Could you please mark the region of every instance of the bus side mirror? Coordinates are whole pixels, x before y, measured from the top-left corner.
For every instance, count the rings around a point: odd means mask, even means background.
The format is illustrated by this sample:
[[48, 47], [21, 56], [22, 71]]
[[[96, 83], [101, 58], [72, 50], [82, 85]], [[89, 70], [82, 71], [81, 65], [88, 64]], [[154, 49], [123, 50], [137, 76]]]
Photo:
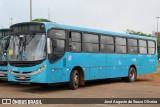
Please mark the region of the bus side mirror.
[[51, 38], [47, 38], [47, 50], [48, 54], [51, 54], [51, 46], [52, 48]]

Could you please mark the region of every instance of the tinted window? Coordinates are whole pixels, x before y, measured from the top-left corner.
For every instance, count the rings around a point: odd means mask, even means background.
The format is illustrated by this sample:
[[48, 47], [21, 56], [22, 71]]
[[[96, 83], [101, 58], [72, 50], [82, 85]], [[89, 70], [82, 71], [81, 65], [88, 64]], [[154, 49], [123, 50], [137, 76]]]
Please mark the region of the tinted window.
[[76, 52], [80, 52], [81, 50], [81, 43], [75, 42], [71, 42], [71, 50]]
[[104, 44], [114, 44], [114, 40], [113, 37], [107, 36], [101, 36], [101, 43]]
[[60, 30], [54, 29], [50, 31], [49, 35], [55, 39], [65, 39], [65, 31], [64, 30]]
[[138, 47], [128, 46], [128, 52], [130, 53], [134, 53], [132, 54], [138, 53]]
[[126, 38], [116, 37], [116, 52], [119, 53], [126, 53], [127, 52], [126, 47]]
[[135, 39], [128, 39], [128, 45], [131, 46], [137, 46], [137, 40]]
[[88, 43], [84, 43], [83, 46], [83, 50], [86, 52], [99, 52], [99, 45], [97, 44]]
[[95, 52], [99, 52], [99, 44], [92, 44], [92, 45], [93, 50], [91, 51]]
[[147, 44], [146, 40], [139, 40], [139, 46], [146, 47], [147, 47]]
[[147, 54], [147, 41], [145, 40], [139, 40], [139, 53], [142, 54]]
[[81, 34], [77, 32], [71, 32], [71, 37], [73, 42], [74, 41], [80, 42], [81, 40]]
[[126, 38], [124, 38], [116, 37], [116, 45], [126, 45]]
[[98, 43], [99, 43], [98, 35], [90, 34], [83, 34], [83, 42]]
[[148, 41], [148, 53], [151, 54], [155, 54], [155, 48], [156, 50], [155, 42], [153, 41]]
[[147, 48], [145, 47], [139, 47], [139, 50], [140, 54], [147, 54]]
[[149, 53], [150, 54], [155, 54], [155, 48], [150, 48], [148, 49]]
[[64, 40], [60, 40], [56, 39], [58, 40], [54, 40], [53, 45], [53, 50], [54, 54], [64, 54], [65, 45], [65, 41]]
[[114, 45], [111, 45], [101, 44], [101, 52], [106, 52], [113, 53], [114, 51]]
[[116, 52], [119, 53], [126, 53], [126, 46], [116, 46]]
[[153, 41], [148, 41], [148, 47], [155, 47], [155, 42]]

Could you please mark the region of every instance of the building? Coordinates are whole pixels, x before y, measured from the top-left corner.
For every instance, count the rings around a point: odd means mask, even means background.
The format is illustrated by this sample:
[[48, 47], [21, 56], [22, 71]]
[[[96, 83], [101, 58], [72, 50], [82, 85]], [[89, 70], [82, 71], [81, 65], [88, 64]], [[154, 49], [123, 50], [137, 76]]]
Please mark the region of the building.
[[160, 38], [160, 32], [155, 32], [155, 36], [156, 38]]

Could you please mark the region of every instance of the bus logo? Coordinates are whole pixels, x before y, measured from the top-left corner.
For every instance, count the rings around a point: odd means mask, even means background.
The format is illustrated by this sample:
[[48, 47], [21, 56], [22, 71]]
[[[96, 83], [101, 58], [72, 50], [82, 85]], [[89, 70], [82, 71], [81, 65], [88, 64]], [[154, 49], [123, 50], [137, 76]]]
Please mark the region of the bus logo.
[[68, 61], [71, 61], [72, 60], [72, 56], [70, 55], [68, 55]]

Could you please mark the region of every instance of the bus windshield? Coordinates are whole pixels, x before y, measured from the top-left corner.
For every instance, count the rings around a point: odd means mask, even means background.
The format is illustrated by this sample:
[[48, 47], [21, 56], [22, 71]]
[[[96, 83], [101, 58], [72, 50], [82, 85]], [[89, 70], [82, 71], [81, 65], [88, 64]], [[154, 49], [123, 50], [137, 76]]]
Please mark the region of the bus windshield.
[[9, 54], [8, 56], [10, 61], [35, 61], [44, 60], [46, 57], [46, 50], [45, 46], [46, 42], [46, 38], [45, 34], [41, 34], [27, 35], [23, 34], [25, 35], [14, 35], [12, 36], [11, 34], [9, 49]]
[[2, 39], [0, 39], [0, 62], [2, 59], [3, 50], [2, 47]]
[[5, 37], [7, 38], [1, 38], [0, 41], [0, 61], [3, 61], [1, 60], [6, 61], [7, 59], [7, 52], [9, 45], [9, 37]]

